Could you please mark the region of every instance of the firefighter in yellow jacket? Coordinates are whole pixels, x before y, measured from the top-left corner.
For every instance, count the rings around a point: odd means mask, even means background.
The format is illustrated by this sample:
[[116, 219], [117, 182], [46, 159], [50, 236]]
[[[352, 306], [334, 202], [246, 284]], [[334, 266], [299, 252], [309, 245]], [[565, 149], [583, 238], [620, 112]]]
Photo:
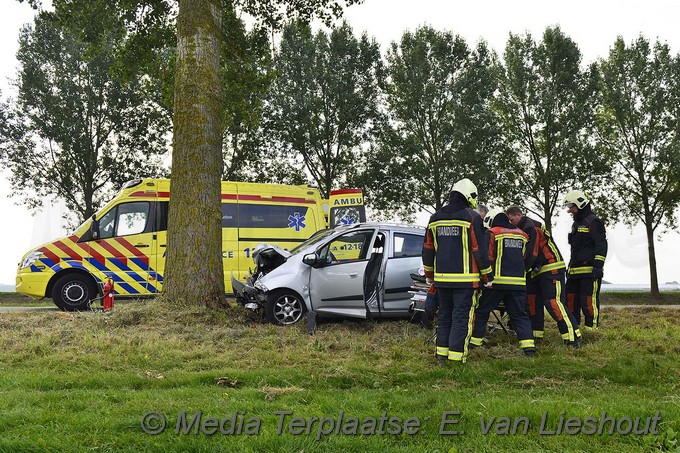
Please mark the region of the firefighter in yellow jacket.
[[511, 223], [517, 226], [525, 232], [529, 238], [525, 263], [527, 271], [527, 293], [529, 313], [531, 320], [534, 338], [541, 339], [544, 335], [544, 310], [548, 311], [550, 315], [556, 322], [564, 342], [569, 346], [576, 348], [580, 347], [581, 335], [574, 317], [566, 307], [565, 290], [565, 264], [561, 254], [550, 233], [541, 222], [527, 217], [518, 206], [511, 206], [505, 210]]
[[607, 253], [608, 247], [605, 228], [603, 222], [592, 212], [590, 199], [583, 191], [573, 190], [565, 195], [564, 203], [574, 220], [568, 239], [571, 247], [571, 257], [569, 265], [566, 287], [567, 297], [567, 305], [579, 326], [582, 310], [584, 314], [586, 328], [595, 328], [599, 327], [600, 297], [600, 291], [603, 275], [603, 268]]
[[481, 297], [479, 306], [475, 312], [473, 335], [470, 344], [475, 347], [481, 346], [491, 311], [495, 310], [502, 301], [510, 317], [510, 320], [519, 340], [519, 346], [527, 356], [533, 356], [536, 351], [532, 328], [527, 306], [525, 263], [526, 246], [529, 240], [528, 235], [518, 227], [510, 223], [507, 215], [498, 209], [492, 209], [483, 220], [488, 229], [489, 237], [489, 256], [494, 274], [494, 280], [490, 288], [485, 288]]
[[472, 333], [475, 309], [478, 303], [480, 287], [484, 284], [491, 284], [493, 275], [488, 256], [488, 246], [483, 239], [482, 219], [474, 209], [477, 204], [477, 188], [469, 179], [465, 178], [455, 183], [449, 198], [449, 203], [444, 206], [431, 217], [427, 228], [422, 252], [422, 256], [426, 279], [436, 287], [439, 299], [439, 314], [436, 341], [436, 355], [440, 363], [455, 362], [464, 363], [467, 357], [469, 344]]

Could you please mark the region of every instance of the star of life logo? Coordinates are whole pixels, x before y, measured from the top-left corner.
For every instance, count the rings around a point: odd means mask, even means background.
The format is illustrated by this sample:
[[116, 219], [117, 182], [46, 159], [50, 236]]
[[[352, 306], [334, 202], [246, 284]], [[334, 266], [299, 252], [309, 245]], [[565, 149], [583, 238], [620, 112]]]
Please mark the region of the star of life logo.
[[356, 223], [356, 218], [352, 217], [349, 215], [345, 215], [340, 219], [340, 223], [343, 225], [348, 225]]
[[306, 226], [304, 222], [306, 217], [302, 215], [301, 216], [299, 212], [295, 212], [293, 215], [289, 215], [288, 218], [289, 222], [288, 227], [291, 228], [295, 228], [296, 231], [300, 231], [300, 229], [304, 229]]

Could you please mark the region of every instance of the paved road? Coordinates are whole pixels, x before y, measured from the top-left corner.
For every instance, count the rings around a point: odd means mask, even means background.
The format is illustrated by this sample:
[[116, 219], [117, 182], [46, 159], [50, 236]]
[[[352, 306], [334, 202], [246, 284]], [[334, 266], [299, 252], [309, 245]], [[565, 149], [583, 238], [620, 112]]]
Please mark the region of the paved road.
[[34, 312], [39, 311], [37, 312], [50, 311], [56, 311], [59, 309], [55, 306], [42, 306], [38, 307], [26, 306], [0, 306], [0, 313], [25, 312]]

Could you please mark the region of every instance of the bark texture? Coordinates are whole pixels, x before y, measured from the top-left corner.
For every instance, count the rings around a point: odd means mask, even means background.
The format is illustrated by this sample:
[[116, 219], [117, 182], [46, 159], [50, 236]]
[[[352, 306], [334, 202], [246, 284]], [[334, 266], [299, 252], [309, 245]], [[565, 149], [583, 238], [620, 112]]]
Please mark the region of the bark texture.
[[169, 303], [196, 305], [205, 304], [211, 308], [226, 307], [221, 241], [222, 237], [221, 218], [221, 188], [222, 156], [221, 152], [222, 98], [219, 75], [219, 60], [221, 40], [221, 0], [180, 0], [177, 27], [177, 52], [173, 128], [173, 149], [171, 175], [171, 193], [169, 215], [164, 297]]

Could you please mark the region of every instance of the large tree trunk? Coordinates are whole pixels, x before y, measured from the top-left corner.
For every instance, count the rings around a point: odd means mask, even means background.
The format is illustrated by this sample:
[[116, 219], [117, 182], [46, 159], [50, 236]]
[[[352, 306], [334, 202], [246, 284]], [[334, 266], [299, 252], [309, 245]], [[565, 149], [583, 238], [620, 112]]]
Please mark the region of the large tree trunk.
[[171, 198], [168, 222], [168, 236], [165, 284], [165, 299], [171, 303], [195, 305], [205, 304], [209, 307], [226, 307], [221, 242], [222, 238], [221, 217], [221, 182], [222, 164], [221, 141], [222, 107], [219, 74], [219, 60], [221, 40], [221, 0], [180, 0], [177, 27], [178, 36], [174, 102]]
[[654, 236], [654, 232], [652, 228], [652, 221], [651, 215], [647, 215], [645, 225], [648, 244], [648, 253], [650, 272], [650, 282], [651, 294], [653, 298], [660, 298], [659, 283], [658, 284], [657, 266], [655, 253]]

